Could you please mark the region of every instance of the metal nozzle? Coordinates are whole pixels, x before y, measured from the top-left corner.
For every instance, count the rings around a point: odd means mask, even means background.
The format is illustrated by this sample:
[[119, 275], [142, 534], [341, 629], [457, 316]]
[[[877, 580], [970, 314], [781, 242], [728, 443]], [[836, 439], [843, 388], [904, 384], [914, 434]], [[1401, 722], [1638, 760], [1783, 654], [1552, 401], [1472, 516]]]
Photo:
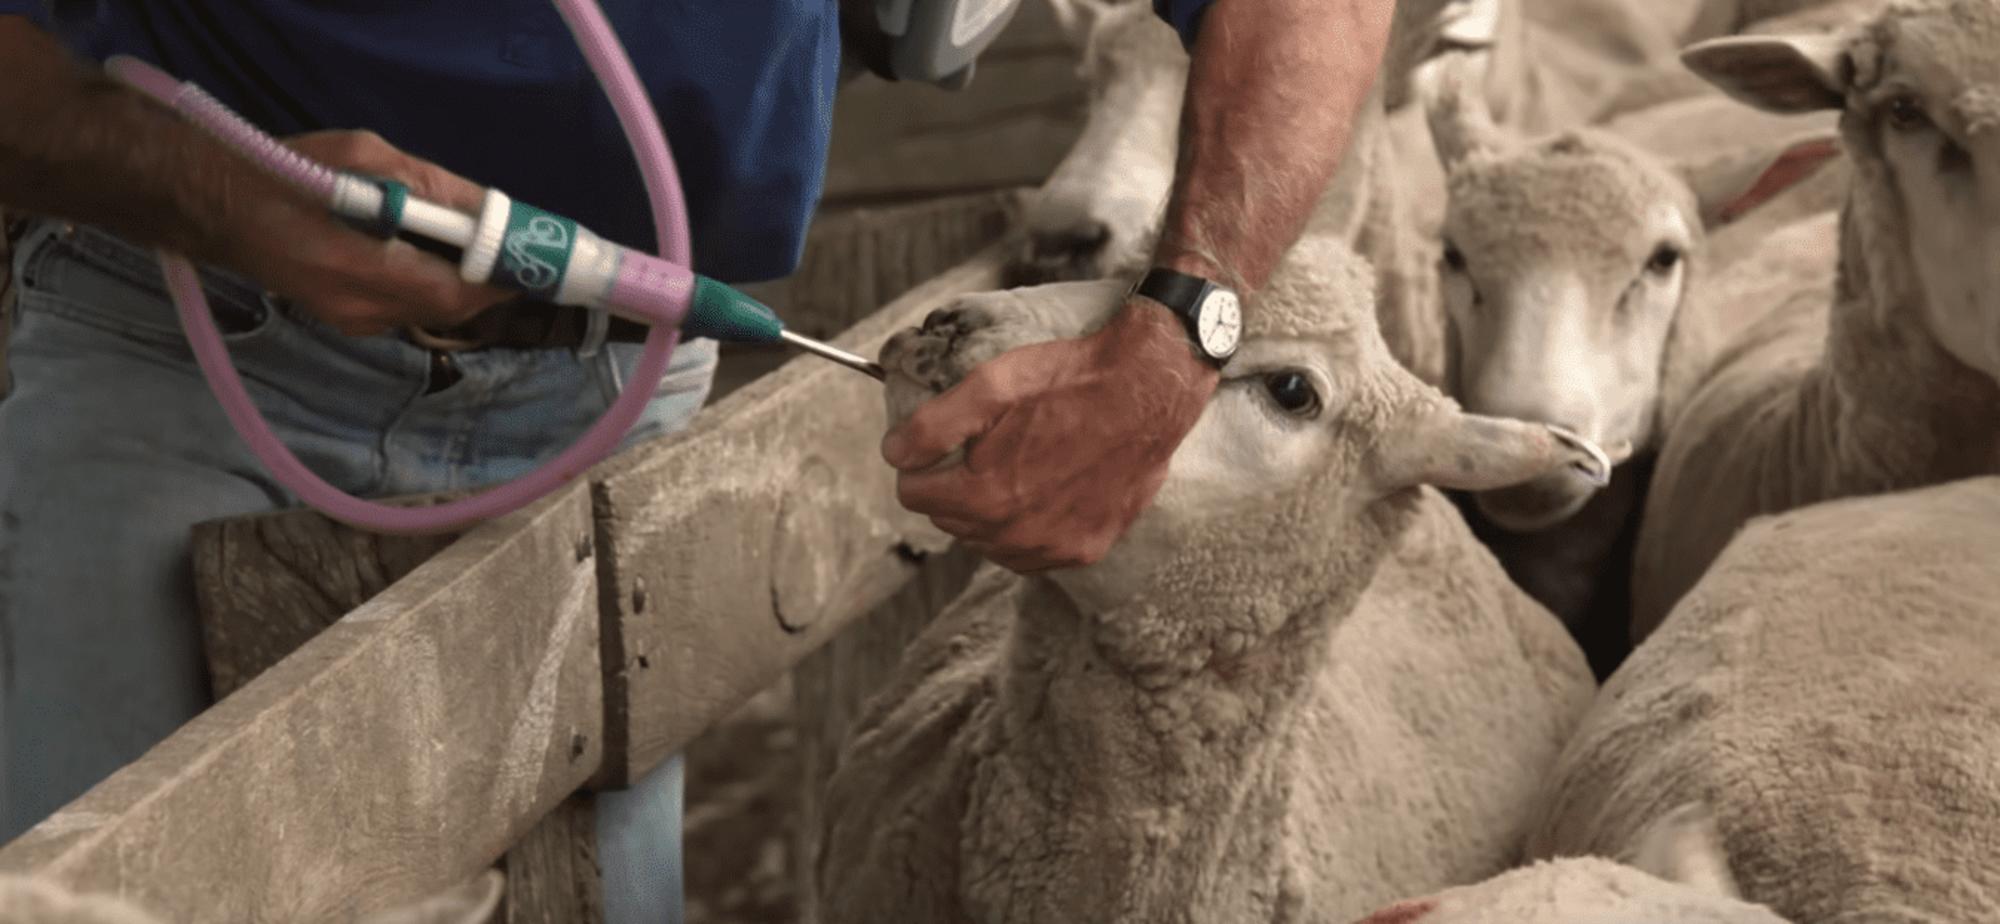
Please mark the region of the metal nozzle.
[[865, 374], [879, 381], [885, 381], [886, 372], [877, 364], [819, 341], [796, 334], [789, 330], [781, 331], [781, 339], [806, 351]]

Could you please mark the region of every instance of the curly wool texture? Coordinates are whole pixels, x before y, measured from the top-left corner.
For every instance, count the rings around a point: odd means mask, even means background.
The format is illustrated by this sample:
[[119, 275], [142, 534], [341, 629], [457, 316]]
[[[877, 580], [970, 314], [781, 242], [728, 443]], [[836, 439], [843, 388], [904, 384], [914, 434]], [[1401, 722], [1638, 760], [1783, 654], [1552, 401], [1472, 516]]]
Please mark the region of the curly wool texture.
[[[1078, 577], [1026, 580], [990, 569], [925, 632], [860, 721], [829, 784], [820, 868], [821, 919], [831, 924], [889, 921], [1259, 922], [1354, 917], [1395, 897], [1487, 877], [1517, 859], [1531, 794], [1595, 686], [1562, 626], [1512, 586], [1441, 496], [1427, 489], [1357, 499], [1371, 447], [1443, 400], [1393, 364], [1372, 325], [1368, 268], [1343, 247], [1321, 238], [1296, 247], [1246, 319], [1249, 338], [1319, 340], [1341, 359], [1335, 444], [1309, 479], [1271, 487], [1264, 499], [1230, 511], [1159, 510], [1175, 540], [1133, 597], [1087, 612], [1066, 587]], [[1085, 285], [1068, 291], [1082, 307], [1106, 295]], [[963, 300], [955, 307], [997, 309], [998, 294]]]
[[1403, 908], [1386, 909], [1355, 924], [1785, 924], [1784, 920], [1764, 907], [1684, 885], [1667, 882], [1625, 865], [1594, 856], [1538, 862], [1477, 884], [1453, 888], [1423, 900], [1405, 903]]
[[[1692, 585], [1746, 520], [1824, 500], [1911, 488], [2000, 470], [2000, 384], [1951, 357], [1927, 322], [1926, 293], [1917, 275], [1907, 215], [1871, 121], [1849, 115], [1840, 128], [1854, 172], [1849, 200], [1838, 220], [1838, 270], [1830, 294], [1823, 278], [1802, 275], [1794, 286], [1772, 286], [1786, 271], [1752, 264], [1742, 270], [1766, 282], [1752, 298], [1716, 299], [1712, 311], [1752, 318], [1709, 367], [1671, 428], [1648, 499], [1634, 564], [1633, 638], [1644, 638]], [[1988, 0], [1899, 2], [1853, 34], [1851, 97], [1864, 94], [1885, 76], [1892, 54], [1926, 67], [1964, 68], [1974, 86], [1988, 85], [1996, 70], [1989, 50], [2000, 41], [2000, 5]], [[1777, 261], [1796, 261], [1796, 254], [1766, 246], [1759, 253]]]
[[1536, 856], [1615, 853], [1663, 807], [1693, 798], [1713, 805], [1736, 879], [1746, 898], [1801, 922], [1959, 922], [2000, 920], [2000, 735], [1995, 734], [2000, 685], [1992, 654], [2000, 648], [2000, 576], [1991, 552], [2000, 541], [2000, 478], [1982, 477], [1907, 492], [1829, 502], [1751, 522], [1682, 604], [1605, 687], [1583, 728], [1567, 746], [1530, 848]]
[[[48, 879], [16, 874], [0, 874], [0, 924], [167, 924], [158, 917], [130, 903], [111, 895], [79, 893]], [[501, 901], [504, 878], [498, 871], [487, 871], [456, 887], [411, 903], [359, 917], [356, 924], [488, 924]]]

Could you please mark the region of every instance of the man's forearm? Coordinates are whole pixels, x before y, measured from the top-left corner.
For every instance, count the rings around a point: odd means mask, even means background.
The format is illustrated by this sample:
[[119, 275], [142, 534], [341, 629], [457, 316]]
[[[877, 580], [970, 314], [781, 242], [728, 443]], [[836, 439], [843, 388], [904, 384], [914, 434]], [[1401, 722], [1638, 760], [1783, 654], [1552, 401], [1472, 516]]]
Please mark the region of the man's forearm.
[[7, 208], [103, 226], [141, 244], [167, 246], [199, 258], [220, 259], [227, 246], [225, 231], [251, 197], [289, 196], [281, 184], [171, 112], [71, 57], [57, 41], [20, 16], [0, 16], [0, 204]]
[[1217, 0], [1206, 10], [1194, 48], [1181, 126], [1180, 159], [1156, 256], [1156, 263], [1218, 280], [1247, 293], [1259, 290], [1304, 227], [1310, 213], [1347, 151], [1357, 113], [1372, 89], [1388, 39], [1395, 0]]

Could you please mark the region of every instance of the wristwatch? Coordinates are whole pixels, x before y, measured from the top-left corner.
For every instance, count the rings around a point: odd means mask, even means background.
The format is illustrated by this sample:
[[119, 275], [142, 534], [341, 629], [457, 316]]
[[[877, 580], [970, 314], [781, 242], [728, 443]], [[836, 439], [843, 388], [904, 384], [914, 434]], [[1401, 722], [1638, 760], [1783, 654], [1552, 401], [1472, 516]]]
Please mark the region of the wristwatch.
[[1142, 296], [1162, 304], [1181, 318], [1199, 354], [1218, 367], [1224, 365], [1237, 349], [1242, 329], [1240, 298], [1234, 291], [1216, 282], [1162, 267], [1149, 269], [1132, 291], [1133, 295]]

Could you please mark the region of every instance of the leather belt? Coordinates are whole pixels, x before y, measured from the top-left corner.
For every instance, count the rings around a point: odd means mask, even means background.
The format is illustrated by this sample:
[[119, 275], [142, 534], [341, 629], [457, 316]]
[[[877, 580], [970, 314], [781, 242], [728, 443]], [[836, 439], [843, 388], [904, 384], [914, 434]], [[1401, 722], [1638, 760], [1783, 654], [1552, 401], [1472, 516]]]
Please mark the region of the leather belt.
[[[525, 299], [517, 299], [498, 304], [465, 323], [446, 330], [410, 329], [408, 333], [413, 341], [430, 349], [452, 351], [491, 348], [518, 349], [573, 349], [582, 345], [588, 328], [589, 311]], [[631, 343], [643, 342], [650, 330], [647, 325], [614, 316], [609, 319], [607, 341]]]

